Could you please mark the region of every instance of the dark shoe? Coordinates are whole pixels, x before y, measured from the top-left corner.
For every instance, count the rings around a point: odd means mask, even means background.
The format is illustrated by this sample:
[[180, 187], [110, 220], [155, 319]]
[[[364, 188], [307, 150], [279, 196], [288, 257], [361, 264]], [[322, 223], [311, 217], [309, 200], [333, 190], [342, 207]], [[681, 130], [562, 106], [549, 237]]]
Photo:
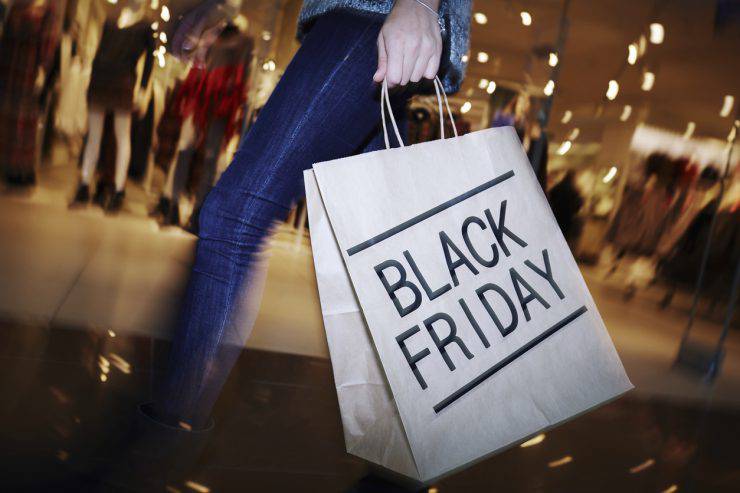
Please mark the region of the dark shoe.
[[103, 472], [101, 480], [107, 486], [126, 490], [147, 492], [152, 491], [164, 491], [167, 484], [181, 480], [196, 464], [202, 453], [214, 427], [213, 419], [203, 430], [194, 430], [167, 424], [155, 418], [149, 405], [145, 404], [138, 407], [134, 436], [123, 456], [116, 459], [109, 470]]
[[166, 214], [170, 207], [171, 200], [165, 196], [161, 196], [156, 206], [149, 214], [150, 217], [162, 217]]
[[70, 209], [71, 208], [81, 207], [87, 205], [90, 200], [89, 186], [85, 184], [80, 184], [72, 201], [69, 205]]
[[7, 185], [13, 188], [18, 189], [25, 189], [29, 188], [34, 185], [36, 181], [34, 172], [16, 172], [18, 173], [11, 172], [7, 172], [5, 178]]
[[19, 183], [19, 179], [18, 175], [11, 172], [6, 172], [4, 177], [7, 185], [12, 186], [16, 185]]
[[109, 201], [110, 195], [110, 187], [100, 182], [98, 182], [93, 200], [93, 204], [98, 206], [105, 210]]
[[180, 226], [179, 205], [177, 201], [173, 200], [170, 203], [169, 207], [163, 217], [162, 222], [162, 226]]
[[125, 191], [116, 191], [112, 196], [108, 202], [105, 213], [110, 215], [114, 215], [119, 213], [123, 207], [125, 196]]

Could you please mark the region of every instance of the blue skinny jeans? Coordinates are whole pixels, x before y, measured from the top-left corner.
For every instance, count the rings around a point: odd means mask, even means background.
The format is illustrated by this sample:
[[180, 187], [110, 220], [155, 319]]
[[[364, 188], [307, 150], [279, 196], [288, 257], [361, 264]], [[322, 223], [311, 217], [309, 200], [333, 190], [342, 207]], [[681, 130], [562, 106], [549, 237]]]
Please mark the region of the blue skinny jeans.
[[[380, 149], [384, 146], [380, 121], [379, 86], [371, 80], [377, 64], [377, 37], [384, 18], [359, 16], [347, 13], [332, 13], [319, 18], [309, 31], [253, 126], [244, 137], [229, 167], [207, 196], [200, 212], [199, 233], [194, 264], [179, 318], [164, 380], [154, 399], [154, 414], [168, 423], [185, 422], [195, 429], [205, 426], [216, 399], [251, 330], [254, 313], [258, 304], [246, 302], [250, 284], [256, 283], [255, 264], [273, 223], [287, 217], [292, 205], [304, 192], [302, 173], [315, 163]], [[403, 116], [407, 95], [403, 92], [391, 97], [397, 118]]]

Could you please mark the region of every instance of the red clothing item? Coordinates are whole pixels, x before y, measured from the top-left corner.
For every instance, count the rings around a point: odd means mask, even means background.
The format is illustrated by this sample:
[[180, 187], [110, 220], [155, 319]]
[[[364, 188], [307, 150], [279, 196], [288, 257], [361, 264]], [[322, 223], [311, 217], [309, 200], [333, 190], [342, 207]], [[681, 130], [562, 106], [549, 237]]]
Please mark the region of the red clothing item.
[[194, 66], [189, 72], [178, 92], [176, 104], [183, 120], [192, 114], [194, 123], [202, 135], [210, 122], [214, 118], [225, 119], [227, 123], [224, 142], [228, 142], [239, 126], [243, 108], [246, 101], [246, 67], [244, 63], [225, 65], [210, 69]]

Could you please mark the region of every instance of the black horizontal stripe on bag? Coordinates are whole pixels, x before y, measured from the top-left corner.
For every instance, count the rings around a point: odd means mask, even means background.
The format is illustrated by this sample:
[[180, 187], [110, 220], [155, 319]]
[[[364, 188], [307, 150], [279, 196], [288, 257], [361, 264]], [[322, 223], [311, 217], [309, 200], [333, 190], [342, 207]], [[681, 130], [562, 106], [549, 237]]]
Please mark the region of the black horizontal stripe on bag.
[[514, 176], [513, 169], [503, 174], [432, 208], [412, 218], [377, 235], [348, 249], [347, 254], [351, 256], [375, 245], [439, 213], [480, 193], [501, 183]]
[[514, 352], [482, 373], [435, 405], [433, 409], [438, 414], [444, 409], [469, 392], [499, 371], [560, 330], [584, 314], [587, 310], [586, 306], [582, 306], [571, 313], [570, 313]]

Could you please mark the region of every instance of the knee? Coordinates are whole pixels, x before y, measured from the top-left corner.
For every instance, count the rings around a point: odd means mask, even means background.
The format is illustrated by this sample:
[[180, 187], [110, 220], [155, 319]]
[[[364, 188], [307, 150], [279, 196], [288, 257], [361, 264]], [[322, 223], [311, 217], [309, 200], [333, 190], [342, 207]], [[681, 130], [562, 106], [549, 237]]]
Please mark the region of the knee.
[[242, 251], [255, 249], [268, 234], [272, 226], [276, 221], [287, 217], [288, 208], [249, 192], [239, 190], [235, 192], [216, 185], [208, 194], [205, 199], [199, 214], [199, 236], [201, 241], [209, 241], [228, 244], [232, 248]]
[[228, 234], [228, 226], [223, 218], [228, 215], [227, 212], [230, 207], [226, 198], [214, 188], [206, 197], [199, 212], [198, 221], [198, 234], [201, 240], [214, 239]]

